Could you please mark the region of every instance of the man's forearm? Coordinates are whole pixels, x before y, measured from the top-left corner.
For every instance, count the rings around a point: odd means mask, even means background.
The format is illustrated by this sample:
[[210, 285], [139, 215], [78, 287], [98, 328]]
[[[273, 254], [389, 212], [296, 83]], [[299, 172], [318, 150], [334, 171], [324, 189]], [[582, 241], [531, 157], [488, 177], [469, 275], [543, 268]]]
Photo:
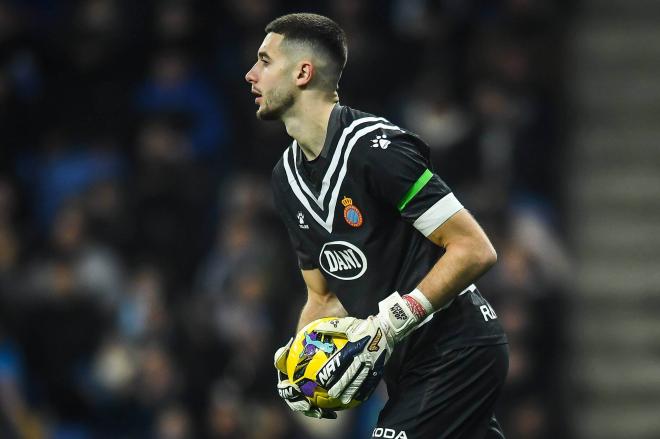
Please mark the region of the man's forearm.
[[328, 297], [321, 300], [316, 300], [308, 299], [302, 310], [296, 331], [296, 333], [309, 323], [320, 318], [327, 317], [344, 317], [349, 315], [339, 300], [336, 295], [328, 295]]
[[481, 247], [477, 248], [461, 245], [449, 246], [446, 252], [437, 262], [417, 287], [427, 298], [435, 309], [442, 307], [489, 269], [496, 262], [497, 256], [491, 247]]

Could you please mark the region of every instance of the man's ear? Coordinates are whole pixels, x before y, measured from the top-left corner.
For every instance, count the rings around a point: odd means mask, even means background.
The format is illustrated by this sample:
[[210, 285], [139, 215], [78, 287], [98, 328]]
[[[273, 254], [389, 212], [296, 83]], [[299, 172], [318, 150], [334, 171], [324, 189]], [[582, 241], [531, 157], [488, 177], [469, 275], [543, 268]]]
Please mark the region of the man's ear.
[[308, 60], [303, 60], [298, 63], [298, 67], [296, 71], [297, 72], [296, 81], [296, 85], [300, 86], [304, 86], [308, 85], [311, 81], [315, 73], [314, 65]]

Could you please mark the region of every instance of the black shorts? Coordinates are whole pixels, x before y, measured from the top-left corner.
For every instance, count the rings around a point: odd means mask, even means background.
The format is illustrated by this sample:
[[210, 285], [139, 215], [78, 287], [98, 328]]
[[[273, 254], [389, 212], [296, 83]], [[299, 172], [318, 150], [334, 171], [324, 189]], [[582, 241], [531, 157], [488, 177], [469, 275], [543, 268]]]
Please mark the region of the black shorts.
[[493, 414], [494, 407], [505, 380], [508, 369], [508, 344], [463, 347], [439, 354], [435, 359], [426, 357], [425, 361], [408, 366], [398, 381], [387, 383], [389, 399], [379, 416], [378, 422], [372, 433], [372, 438], [411, 439], [502, 439], [504, 436]]

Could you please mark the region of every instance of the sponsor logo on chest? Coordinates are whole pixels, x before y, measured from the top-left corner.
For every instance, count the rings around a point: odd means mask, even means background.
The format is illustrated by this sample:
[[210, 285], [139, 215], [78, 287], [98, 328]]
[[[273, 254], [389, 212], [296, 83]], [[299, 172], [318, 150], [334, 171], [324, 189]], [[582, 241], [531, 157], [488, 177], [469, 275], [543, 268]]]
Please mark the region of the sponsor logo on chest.
[[319, 257], [319, 262], [322, 269], [327, 273], [336, 278], [343, 280], [353, 280], [362, 276], [365, 272], [367, 268], [367, 260], [364, 254], [359, 248], [352, 244], [345, 241], [333, 241], [325, 244], [322, 248]]

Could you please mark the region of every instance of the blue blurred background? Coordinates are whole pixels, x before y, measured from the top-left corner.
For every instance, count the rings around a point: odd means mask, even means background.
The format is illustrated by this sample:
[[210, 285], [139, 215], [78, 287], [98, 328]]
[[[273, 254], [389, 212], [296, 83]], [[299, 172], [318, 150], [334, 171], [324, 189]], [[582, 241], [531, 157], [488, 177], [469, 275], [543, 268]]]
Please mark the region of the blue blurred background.
[[286, 234], [275, 213], [269, 186], [270, 171], [289, 141], [281, 124], [259, 122], [244, 75], [255, 59], [267, 22], [284, 13], [302, 11], [325, 13], [345, 28], [349, 38], [349, 61], [340, 85], [341, 103], [383, 116], [421, 135], [429, 143], [437, 170], [481, 223], [499, 251], [499, 262], [479, 283], [506, 328], [512, 347], [508, 383], [497, 412], [509, 439], [573, 438], [567, 371], [570, 349], [565, 318], [573, 267], [567, 247], [566, 172], [572, 106], [566, 84], [575, 2], [543, 0], [390, 0], [386, 1], [168, 0], [0, 0], [0, 438], [163, 438], [304, 439], [368, 437], [384, 395], [379, 393], [361, 408], [341, 414], [337, 421], [316, 421], [292, 415], [276, 395], [272, 353], [291, 336], [306, 294]]

